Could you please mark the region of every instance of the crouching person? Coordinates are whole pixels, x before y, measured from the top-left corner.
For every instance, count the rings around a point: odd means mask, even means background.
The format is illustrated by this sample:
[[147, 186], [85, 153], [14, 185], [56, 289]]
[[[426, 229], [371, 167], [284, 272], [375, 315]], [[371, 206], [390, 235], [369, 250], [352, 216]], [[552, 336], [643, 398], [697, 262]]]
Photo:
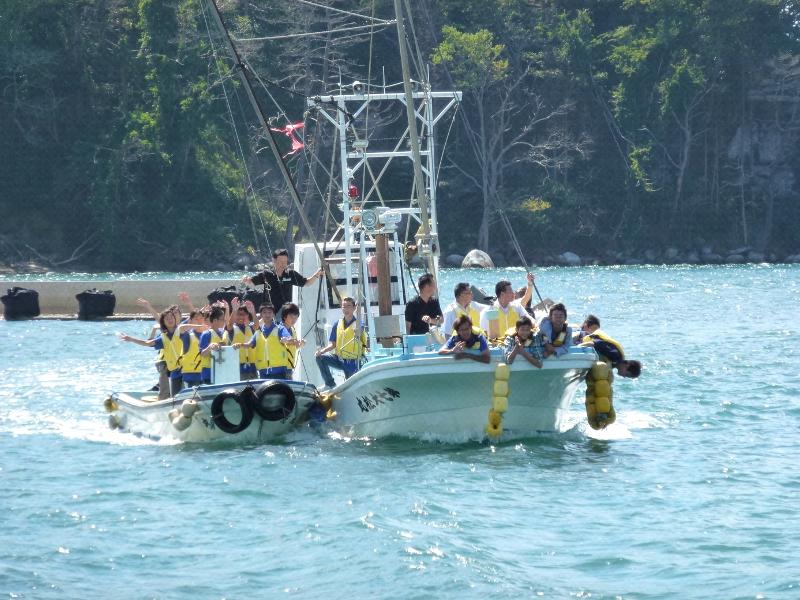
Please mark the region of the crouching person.
[[329, 338], [329, 343], [324, 347], [317, 350], [315, 354], [318, 367], [325, 383], [328, 388], [332, 388], [336, 385], [330, 369], [336, 369], [342, 371], [346, 380], [359, 370], [367, 342], [366, 334], [355, 316], [356, 302], [352, 297], [344, 297], [341, 304], [343, 317], [337, 321], [336, 327], [332, 328]]
[[442, 347], [439, 351], [439, 354], [452, 354], [457, 359], [468, 359], [488, 364], [490, 361], [490, 354], [487, 341], [479, 328], [473, 326], [471, 319], [466, 315], [462, 315], [455, 320], [454, 327], [456, 332]]

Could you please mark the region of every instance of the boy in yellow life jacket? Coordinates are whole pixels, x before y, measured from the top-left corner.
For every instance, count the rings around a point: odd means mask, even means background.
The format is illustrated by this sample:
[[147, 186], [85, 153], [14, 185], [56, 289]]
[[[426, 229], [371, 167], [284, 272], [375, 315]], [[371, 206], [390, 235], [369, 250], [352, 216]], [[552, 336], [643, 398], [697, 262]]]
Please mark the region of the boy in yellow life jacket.
[[514, 335], [507, 336], [505, 350], [506, 362], [511, 365], [517, 356], [521, 356], [532, 365], [537, 368], [542, 368], [542, 360], [544, 357], [544, 344], [543, 337], [540, 332], [533, 333], [533, 322], [527, 317], [523, 317], [517, 321]]
[[295, 367], [297, 350], [305, 344], [304, 340], [299, 338], [295, 330], [294, 326], [299, 318], [300, 313], [299, 308], [296, 304], [287, 301], [281, 309], [282, 323], [279, 327], [278, 332], [280, 342], [286, 350], [284, 358], [285, 362], [283, 366], [285, 369], [283, 379], [292, 379], [293, 371]]
[[257, 319], [254, 306], [250, 301], [241, 304], [238, 298], [233, 298], [231, 305], [232, 309], [227, 328], [231, 344], [239, 349], [239, 358], [240, 380], [247, 380], [257, 378], [257, 372], [254, 362], [254, 354], [252, 349], [244, 343], [252, 339], [255, 333], [255, 323]]
[[[366, 334], [355, 316], [356, 302], [352, 297], [344, 297], [341, 302], [343, 316], [331, 330], [328, 344], [324, 347], [317, 350], [315, 354], [317, 364], [326, 386], [332, 389], [335, 385], [335, 381], [331, 372], [331, 368], [343, 371], [346, 380], [359, 370], [367, 342]], [[335, 352], [330, 354], [331, 349]]]
[[616, 368], [619, 376], [627, 378], [637, 378], [641, 372], [641, 363], [637, 360], [626, 360], [622, 345], [600, 329], [600, 321], [595, 315], [588, 315], [582, 324], [579, 336], [581, 346], [592, 346], [601, 358], [611, 364], [612, 368]]
[[479, 328], [473, 326], [471, 319], [466, 315], [462, 315], [456, 319], [454, 324], [456, 333], [440, 348], [439, 353], [444, 355], [451, 354], [457, 359], [468, 359], [487, 364], [490, 362], [490, 354], [487, 341]]
[[164, 399], [175, 395], [181, 390], [183, 385], [180, 357], [182, 353], [182, 346], [179, 333], [177, 329], [178, 323], [174, 312], [168, 309], [159, 314], [159, 324], [162, 332], [154, 338], [143, 340], [124, 334], [119, 334], [120, 339], [143, 346], [155, 348], [159, 353], [160, 358], [165, 361], [170, 386], [159, 385], [159, 399]]
[[246, 346], [250, 351], [258, 377], [262, 379], [281, 379], [286, 377], [286, 349], [280, 341], [278, 324], [274, 322], [275, 310], [273, 304], [265, 303], [259, 307], [259, 320], [255, 322], [256, 327], [254, 335], [247, 341], [243, 343], [234, 343], [233, 347], [241, 349]]
[[206, 328], [205, 318], [200, 310], [194, 309], [189, 312], [189, 321], [179, 326], [182, 345], [181, 366], [184, 384], [188, 387], [199, 386], [202, 382], [202, 376], [203, 358], [200, 353], [200, 339]]
[[226, 303], [223, 308], [219, 303], [212, 306], [208, 316], [209, 328], [201, 335], [199, 343], [200, 353], [203, 357], [202, 378], [203, 383], [211, 384], [211, 352], [218, 350], [221, 345], [228, 345], [228, 337], [225, 325], [228, 319], [228, 308]]
[[545, 345], [544, 357], [554, 356], [559, 357], [569, 352], [569, 349], [572, 345], [572, 339], [573, 335], [571, 327], [567, 323], [567, 311], [564, 303], [558, 303], [550, 307], [549, 316], [542, 319], [539, 325], [539, 331], [543, 334]]

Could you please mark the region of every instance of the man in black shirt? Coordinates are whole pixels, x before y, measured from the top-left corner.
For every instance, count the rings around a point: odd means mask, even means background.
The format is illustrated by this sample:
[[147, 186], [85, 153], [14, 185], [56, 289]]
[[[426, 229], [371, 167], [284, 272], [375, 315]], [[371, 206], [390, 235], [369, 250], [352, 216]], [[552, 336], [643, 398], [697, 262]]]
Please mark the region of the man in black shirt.
[[284, 249], [278, 249], [273, 252], [273, 265], [252, 277], [246, 275], [242, 280], [245, 284], [264, 285], [264, 294], [263, 303], [272, 304], [278, 310], [287, 302], [292, 302], [292, 286], [302, 287], [307, 286], [314, 282], [324, 272], [321, 268], [310, 277], [306, 278], [299, 273], [288, 267], [289, 261], [288, 251]]
[[440, 325], [442, 321], [442, 311], [438, 299], [433, 297], [437, 291], [435, 282], [432, 274], [423, 274], [418, 281], [419, 295], [406, 304], [405, 312], [406, 330], [408, 334], [424, 334], [428, 333], [431, 325]]

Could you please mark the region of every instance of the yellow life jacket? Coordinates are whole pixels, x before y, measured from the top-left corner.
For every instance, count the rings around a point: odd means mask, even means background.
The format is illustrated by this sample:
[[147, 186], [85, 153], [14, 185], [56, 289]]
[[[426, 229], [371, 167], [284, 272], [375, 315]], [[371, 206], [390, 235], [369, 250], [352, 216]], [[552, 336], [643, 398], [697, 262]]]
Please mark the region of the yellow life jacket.
[[[472, 350], [479, 350], [481, 345], [478, 338], [474, 343], [468, 346], [465, 346], [465, 349]], [[485, 333], [483, 331], [480, 327], [472, 327], [472, 334], [477, 338]], [[457, 333], [454, 333], [452, 337], [456, 338], [455, 344], [456, 343], [463, 341], [458, 335]]]
[[182, 341], [176, 329], [172, 334], [162, 331], [161, 335], [163, 347], [162, 352], [163, 360], [165, 360], [167, 369], [172, 372], [180, 367], [180, 360], [183, 350]]
[[582, 341], [587, 342], [593, 339], [598, 339], [609, 343], [616, 347], [620, 354], [623, 360], [625, 355], [624, 350], [621, 344], [598, 328], [595, 332], [584, 337]]
[[[254, 330], [252, 326], [248, 324], [243, 327], [233, 324], [233, 332], [231, 340], [231, 344], [235, 344], [239, 343], [243, 344], [251, 339], [254, 334]], [[254, 349], [247, 346], [242, 346], [239, 350], [239, 363], [242, 365], [254, 362]]]
[[496, 301], [492, 307], [498, 312], [498, 330], [500, 339], [504, 339], [507, 335], [514, 335], [516, 331], [516, 322], [519, 320], [520, 316], [513, 308], [511, 302], [507, 306], [507, 311], [504, 312], [497, 301]]
[[[473, 325], [472, 330], [473, 335], [477, 338], [483, 334], [483, 330], [479, 327]], [[476, 340], [472, 345], [468, 347], [468, 349], [479, 350], [481, 345], [479, 339]]]
[[[211, 333], [209, 345], [215, 343], [222, 345], [228, 345], [228, 338], [227, 331], [224, 331], [221, 336], [215, 329], [210, 329]], [[202, 367], [205, 368], [210, 369], [212, 365], [212, 356], [210, 351], [209, 353], [202, 357], [203, 361]]]
[[554, 346], [563, 346], [566, 340], [567, 335], [567, 331], [566, 326], [551, 343]]
[[[288, 370], [293, 370], [295, 368], [296, 360], [296, 355], [298, 348], [297, 346], [287, 346], [282, 344], [284, 351], [284, 356], [285, 364], [277, 365], [273, 364], [269, 365], [272, 367], [279, 366], [286, 366]], [[284, 326], [290, 333], [292, 339], [298, 339], [294, 327], [288, 327]]]
[[183, 354], [181, 358], [181, 366], [183, 374], [192, 373], [201, 373], [203, 366], [203, 358], [200, 353], [199, 343], [199, 339], [194, 330], [190, 330], [188, 333], [189, 339], [189, 348]]
[[356, 339], [355, 325], [356, 323], [355, 317], [350, 325], [345, 326], [344, 317], [338, 321], [336, 332], [336, 343], [335, 354], [340, 358], [346, 360], [356, 360], [361, 358], [364, 354], [367, 341], [365, 330], [361, 329], [359, 339]]
[[263, 370], [270, 367], [281, 366], [285, 365], [285, 348], [280, 342], [278, 331], [279, 326], [273, 323], [272, 328], [265, 338], [263, 327], [256, 331], [256, 342], [253, 351], [254, 360], [257, 370]]
[[454, 311], [456, 320], [463, 315], [465, 315], [469, 317], [474, 327], [477, 327], [480, 323], [480, 312], [473, 307], [473, 302], [470, 302], [466, 310], [456, 302], [453, 302], [450, 306]]

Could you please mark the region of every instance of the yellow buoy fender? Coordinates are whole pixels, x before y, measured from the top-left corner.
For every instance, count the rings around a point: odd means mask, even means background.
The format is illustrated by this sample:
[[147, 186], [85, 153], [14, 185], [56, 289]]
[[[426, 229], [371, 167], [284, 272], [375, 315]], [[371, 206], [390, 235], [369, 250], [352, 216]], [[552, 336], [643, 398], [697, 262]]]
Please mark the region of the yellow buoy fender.
[[508, 364], [503, 363], [499, 363], [496, 367], [495, 372], [495, 381], [508, 381], [510, 377], [510, 368]]
[[611, 370], [610, 366], [606, 362], [602, 361], [596, 361], [591, 369], [591, 377], [594, 381], [603, 380], [607, 380], [610, 378]]
[[509, 381], [510, 377], [510, 367], [504, 363], [499, 363], [496, 367], [494, 374], [494, 381], [492, 393], [492, 407], [489, 412], [487, 424], [485, 430], [490, 437], [496, 437], [502, 434], [502, 414], [508, 410]]
[[493, 389], [493, 396], [498, 397], [507, 397], [509, 392], [508, 381], [495, 381]]
[[491, 423], [486, 426], [485, 430], [487, 434], [491, 437], [499, 437], [502, 433], [502, 425], [492, 425]]
[[594, 394], [596, 398], [603, 397], [609, 397], [611, 388], [609, 380], [602, 379], [595, 382], [594, 390]]
[[589, 425], [594, 429], [602, 429], [615, 421], [616, 417], [612, 402], [613, 392], [611, 385], [613, 375], [610, 366], [606, 362], [597, 361], [587, 375], [586, 383], [587, 385], [585, 406]]
[[503, 396], [494, 396], [492, 402], [492, 410], [501, 413], [508, 411], [508, 398]]

